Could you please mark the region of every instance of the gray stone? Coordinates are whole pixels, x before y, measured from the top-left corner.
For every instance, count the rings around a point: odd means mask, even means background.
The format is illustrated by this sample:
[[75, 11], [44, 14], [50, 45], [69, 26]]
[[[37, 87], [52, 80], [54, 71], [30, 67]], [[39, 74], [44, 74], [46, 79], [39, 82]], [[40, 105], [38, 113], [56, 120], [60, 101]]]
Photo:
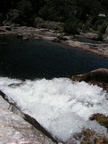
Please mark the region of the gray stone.
[[9, 103], [7, 102], [0, 96], [0, 144], [8, 144], [6, 143], [13, 144], [11, 143], [18, 144], [24, 143], [29, 144], [53, 144], [55, 143], [50, 140], [52, 139], [50, 139], [26, 121], [20, 116], [16, 114], [15, 114], [8, 109], [9, 107]]

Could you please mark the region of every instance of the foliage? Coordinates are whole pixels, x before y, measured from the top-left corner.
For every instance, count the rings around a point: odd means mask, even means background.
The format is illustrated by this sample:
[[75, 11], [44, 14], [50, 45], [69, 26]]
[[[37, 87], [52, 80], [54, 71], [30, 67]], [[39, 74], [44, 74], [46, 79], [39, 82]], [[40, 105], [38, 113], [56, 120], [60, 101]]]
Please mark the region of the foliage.
[[3, 18], [3, 14], [1, 12], [0, 14], [0, 25], [2, 25]]
[[98, 36], [97, 40], [102, 41], [103, 39], [103, 33], [104, 35], [107, 27], [107, 24], [105, 23], [103, 23], [99, 28], [98, 32], [99, 30], [98, 35]]
[[98, 36], [97, 40], [99, 41], [103, 41], [103, 35], [100, 31], [98, 34]]
[[90, 27], [94, 30], [99, 32], [100, 33], [104, 34], [106, 30], [106, 28], [108, 25], [108, 21], [106, 17], [93, 16], [93, 18], [92, 16], [88, 22], [89, 27]]
[[[1, 0], [0, 11], [1, 14], [6, 15], [10, 10], [11, 9], [16, 9], [20, 11], [20, 13], [21, 13], [18, 21], [15, 21], [23, 25], [32, 25], [34, 20], [34, 17], [40, 17], [45, 20], [52, 21], [56, 21], [63, 22], [64, 24], [64, 29], [66, 32], [73, 33], [77, 33], [80, 31], [78, 30], [86, 31], [90, 29], [93, 29], [97, 31], [102, 31], [99, 33], [104, 33], [105, 31], [105, 27], [107, 27], [103, 25], [103, 23], [106, 25], [107, 18], [104, 18], [97, 16], [101, 13], [108, 14], [108, 1], [106, 0]], [[1, 17], [0, 15], [0, 20], [2, 21]]]
[[100, 27], [99, 32], [103, 34], [105, 34], [105, 33], [107, 26], [104, 22]]
[[21, 0], [21, 1], [17, 3], [17, 8], [20, 12], [21, 10], [20, 20], [22, 24], [27, 24], [31, 23], [32, 19], [31, 18], [33, 14], [33, 11], [32, 6], [30, 1], [25, 0]]
[[78, 34], [80, 30], [81, 26], [80, 27], [80, 23], [78, 19], [72, 18], [74, 19], [69, 19], [68, 21], [64, 23], [64, 31], [71, 34]]
[[30, 0], [32, 7], [33, 10], [36, 15], [39, 11], [44, 5], [44, 0]]

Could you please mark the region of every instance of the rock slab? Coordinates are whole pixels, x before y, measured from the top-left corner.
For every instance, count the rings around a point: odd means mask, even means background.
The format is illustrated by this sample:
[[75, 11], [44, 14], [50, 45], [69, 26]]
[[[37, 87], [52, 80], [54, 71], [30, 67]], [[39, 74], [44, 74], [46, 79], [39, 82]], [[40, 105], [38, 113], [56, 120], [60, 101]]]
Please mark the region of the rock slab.
[[24, 143], [29, 144], [53, 144], [55, 143], [51, 141], [48, 137], [44, 135], [21, 117], [19, 115], [15, 114], [8, 109], [9, 107], [9, 103], [7, 103], [0, 95], [0, 144], [26, 144]]

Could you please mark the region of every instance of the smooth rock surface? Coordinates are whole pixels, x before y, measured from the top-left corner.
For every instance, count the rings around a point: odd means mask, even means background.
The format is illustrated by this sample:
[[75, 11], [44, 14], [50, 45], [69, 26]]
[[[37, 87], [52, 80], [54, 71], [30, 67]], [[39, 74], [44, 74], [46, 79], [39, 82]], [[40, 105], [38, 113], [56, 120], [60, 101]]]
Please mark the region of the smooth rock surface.
[[9, 107], [9, 103], [7, 103], [0, 95], [0, 144], [26, 144], [24, 143], [29, 144], [54, 144], [54, 142], [52, 142], [49, 138], [44, 135], [39, 131], [32, 126], [32, 125], [27, 122], [21, 117], [16, 114], [15, 114], [8, 109]]

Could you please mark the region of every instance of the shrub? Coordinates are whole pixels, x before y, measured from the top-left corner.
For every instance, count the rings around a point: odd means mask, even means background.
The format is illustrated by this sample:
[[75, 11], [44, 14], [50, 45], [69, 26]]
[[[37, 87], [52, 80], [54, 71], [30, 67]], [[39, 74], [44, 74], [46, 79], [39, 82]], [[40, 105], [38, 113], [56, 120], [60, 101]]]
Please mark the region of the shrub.
[[4, 14], [0, 13], [0, 25], [2, 25], [3, 19], [3, 15]]
[[49, 7], [45, 6], [39, 11], [39, 15], [42, 19], [47, 20], [48, 20], [49, 14], [48, 8]]
[[97, 31], [98, 31], [100, 26], [103, 24], [104, 20], [104, 18], [98, 18], [93, 25], [93, 29]]
[[21, 24], [26, 25], [28, 25], [32, 23], [33, 17], [33, 11], [32, 6], [30, 1], [26, 0], [21, 0], [19, 3], [18, 1], [17, 8], [22, 14], [21, 14], [19, 19], [20, 19]]
[[75, 19], [77, 20], [68, 20], [68, 21], [64, 23], [64, 32], [66, 32], [72, 34], [79, 34], [81, 27], [80, 22], [79, 24], [79, 20]]
[[98, 35], [97, 41], [98, 40], [99, 41], [103, 41], [103, 34], [99, 32]]
[[107, 26], [104, 22], [100, 27], [99, 32], [103, 34], [105, 34], [105, 33]]

